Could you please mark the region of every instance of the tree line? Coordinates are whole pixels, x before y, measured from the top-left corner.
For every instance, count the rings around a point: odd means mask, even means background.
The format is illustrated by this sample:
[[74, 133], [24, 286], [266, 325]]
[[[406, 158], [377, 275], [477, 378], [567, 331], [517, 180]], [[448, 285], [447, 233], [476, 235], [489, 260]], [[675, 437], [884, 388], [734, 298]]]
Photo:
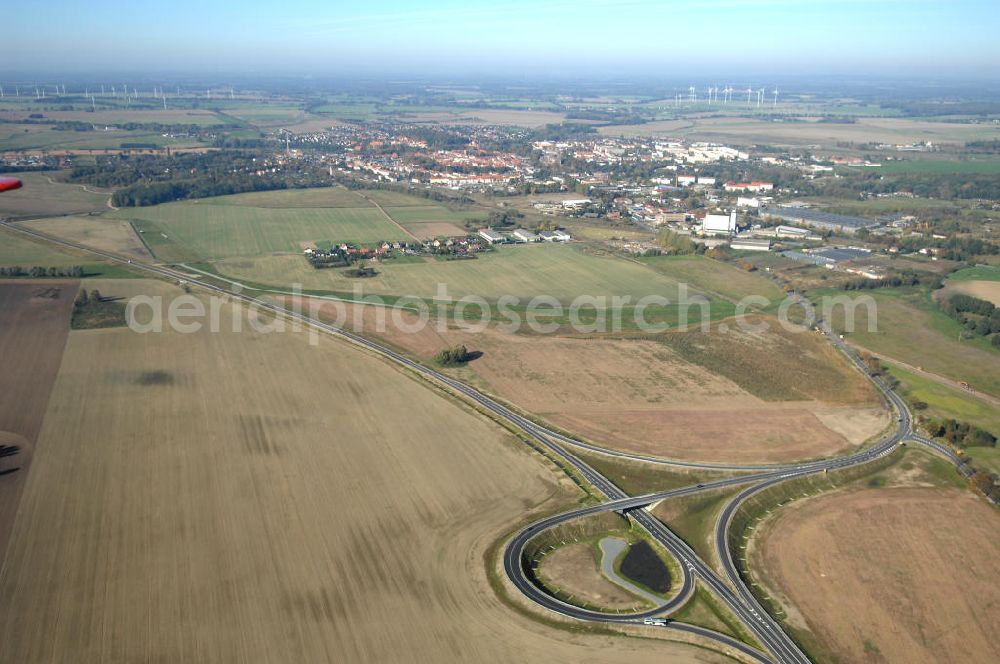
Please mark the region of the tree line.
[[82, 266], [62, 267], [56, 267], [34, 266], [26, 269], [21, 266], [5, 266], [0, 268], [0, 276], [5, 277], [19, 277], [26, 276], [34, 278], [53, 277], [80, 278], [84, 276], [84, 270]]
[[955, 447], [963, 449], [967, 447], [995, 447], [998, 439], [990, 432], [970, 424], [949, 418], [925, 420], [924, 424], [931, 436], [944, 439]]
[[919, 275], [909, 270], [880, 279], [872, 279], [861, 277], [847, 280], [840, 286], [844, 290], [865, 290], [883, 288], [891, 288], [923, 285], [937, 290], [943, 286], [943, 280], [940, 276], [931, 274]]
[[70, 182], [82, 182], [103, 187], [121, 187], [112, 196], [112, 204], [118, 207], [148, 206], [172, 201], [268, 190], [331, 186], [330, 178], [322, 169], [310, 164], [283, 165], [281, 170], [272, 173], [273, 165], [268, 156], [261, 152], [249, 151], [223, 150], [205, 153], [187, 153], [176, 155], [117, 155], [98, 158], [96, 165], [81, 165], [74, 168], [65, 179]]

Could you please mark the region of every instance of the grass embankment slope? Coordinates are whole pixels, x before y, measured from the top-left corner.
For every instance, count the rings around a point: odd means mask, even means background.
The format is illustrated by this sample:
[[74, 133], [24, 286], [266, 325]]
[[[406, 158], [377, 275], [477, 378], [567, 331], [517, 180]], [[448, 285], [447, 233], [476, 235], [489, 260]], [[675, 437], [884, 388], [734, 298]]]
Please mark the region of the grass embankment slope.
[[[494, 539], [528, 517], [564, 507], [580, 496], [562, 478], [500, 429], [381, 362], [328, 339], [310, 347], [303, 334], [267, 334], [229, 331], [227, 310], [221, 332], [136, 334], [126, 329], [72, 331], [39, 438], [40, 442], [0, 579], [0, 659], [7, 661], [211, 660], [216, 661], [405, 661], [550, 659], [636, 662], [721, 660], [703, 650], [667, 643], [614, 639], [548, 627], [506, 607], [492, 591], [483, 557]], [[127, 287], [170, 296], [180, 290], [133, 279]]]
[[[918, 412], [918, 416], [932, 418], [950, 418], [982, 428], [1000, 438], [1000, 407], [991, 400], [980, 399], [964, 390], [954, 388], [932, 379], [897, 367], [892, 367], [889, 372], [901, 382], [901, 392], [912, 401], [918, 401], [927, 404], [927, 409]], [[1000, 473], [1000, 449], [993, 447], [967, 447], [965, 452], [989, 472]]]
[[[877, 291], [867, 291], [862, 296], [870, 296], [876, 304], [877, 316], [869, 330], [869, 314], [866, 307], [858, 307], [853, 331], [847, 330], [846, 340], [891, 360], [895, 359], [957, 381], [966, 381], [975, 388], [996, 395], [1000, 395], [1000, 351], [990, 347], [989, 341], [981, 338], [959, 339], [964, 327], [940, 311], [928, 292], [922, 289], [882, 289]], [[845, 329], [843, 309], [838, 307], [831, 322], [834, 329], [839, 332]], [[823, 294], [839, 295], [843, 291], [824, 293], [814, 292], [810, 295], [815, 298]]]

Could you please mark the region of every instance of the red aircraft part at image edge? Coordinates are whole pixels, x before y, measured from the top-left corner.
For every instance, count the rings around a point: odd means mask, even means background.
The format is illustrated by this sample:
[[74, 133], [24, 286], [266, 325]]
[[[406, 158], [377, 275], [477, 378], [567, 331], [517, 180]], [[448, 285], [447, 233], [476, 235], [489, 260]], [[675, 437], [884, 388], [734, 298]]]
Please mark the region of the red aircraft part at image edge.
[[0, 177], [0, 192], [21, 188], [23, 183], [18, 179], [14, 178], [6, 178]]

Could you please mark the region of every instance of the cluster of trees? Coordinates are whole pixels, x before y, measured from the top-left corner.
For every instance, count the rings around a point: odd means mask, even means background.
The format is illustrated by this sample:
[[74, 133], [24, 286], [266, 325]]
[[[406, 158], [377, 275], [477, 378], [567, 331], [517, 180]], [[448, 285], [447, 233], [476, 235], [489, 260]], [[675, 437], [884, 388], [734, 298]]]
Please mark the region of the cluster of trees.
[[[441, 190], [412, 187], [404, 183], [361, 181], [345, 174], [334, 174], [334, 181], [338, 184], [352, 190], [374, 190], [389, 191], [414, 196], [421, 197], [448, 205], [471, 205], [477, 203], [474, 199], [463, 194], [453, 195]], [[329, 184], [329, 177], [326, 182]]]
[[379, 273], [375, 269], [360, 262], [356, 267], [344, 271], [345, 276], [352, 278], [370, 278], [375, 276]]
[[95, 289], [88, 294], [87, 289], [81, 289], [74, 302], [74, 306], [77, 310], [81, 310], [91, 304], [102, 303], [104, 299], [99, 290]]
[[[491, 211], [486, 220], [470, 219], [465, 222], [468, 227], [486, 226], [490, 228], [511, 227], [517, 225], [524, 216], [523, 213], [513, 209], [506, 209]], [[468, 225], [471, 221], [471, 226]]]
[[973, 153], [980, 153], [991, 154], [1000, 153], [1000, 140], [984, 140], [980, 141], [976, 141], [966, 142], [965, 147], [965, 151]]
[[658, 236], [658, 242], [663, 248], [663, 253], [670, 255], [699, 254], [705, 253], [705, 245], [696, 243], [692, 240], [690, 236], [682, 235], [668, 229], [664, 229]]
[[977, 470], [969, 479], [971, 487], [980, 491], [995, 503], [1000, 503], [1000, 484], [995, 476], [981, 470]]
[[997, 438], [992, 433], [969, 424], [948, 418], [928, 420], [925, 425], [931, 435], [937, 438], [942, 438], [957, 448], [976, 447], [996, 447]]
[[996, 255], [1000, 254], [1000, 246], [989, 241], [976, 238], [967, 238], [953, 237], [941, 242], [931, 245], [943, 250], [937, 255], [943, 258], [959, 261], [965, 261], [975, 256]]
[[942, 311], [962, 324], [973, 334], [977, 336], [987, 336], [993, 333], [992, 344], [1000, 347], [1000, 321], [1000, 309], [991, 302], [964, 294], [956, 293], [942, 300], [940, 304]]
[[21, 266], [11, 266], [7, 267], [0, 267], [0, 276], [7, 277], [14, 277], [27, 276], [35, 278], [50, 277], [64, 277], [79, 278], [84, 276], [84, 271], [82, 266], [63, 267], [52, 267], [36, 266], [26, 269]]
[[460, 366], [465, 364], [473, 358], [465, 345], [459, 345], [452, 348], [444, 350], [437, 354], [434, 359], [439, 365], [447, 367], [452, 366]]
[[802, 195], [848, 199], [857, 198], [859, 194], [891, 194], [905, 192], [923, 198], [935, 198], [945, 200], [972, 199], [1000, 199], [1000, 180], [991, 174], [921, 173], [882, 174], [872, 170], [854, 174], [846, 173], [836, 178], [826, 177], [809, 180], [799, 177], [793, 185], [782, 185], [786, 188], [794, 188]]
[[913, 272], [908, 271], [888, 276], [883, 279], [870, 279], [862, 277], [845, 281], [841, 287], [845, 290], [861, 290], [923, 285], [935, 289], [942, 287], [943, 281], [940, 276], [931, 274], [919, 275]]
[[887, 375], [887, 369], [882, 364], [880, 358], [867, 352], [862, 352], [860, 358], [871, 376]]
[[176, 200], [280, 189], [329, 186], [331, 182], [325, 172], [313, 166], [303, 165], [296, 170], [256, 174], [267, 167], [267, 158], [262, 152], [221, 150], [207, 153], [172, 155], [143, 155], [139, 156], [119, 155], [98, 158], [96, 165], [81, 165], [73, 169], [67, 177], [69, 182], [83, 182], [104, 187], [122, 187], [112, 197], [112, 203], [118, 207], [147, 206]]
[[264, 154], [240, 152], [215, 151], [203, 153], [190, 153], [170, 155], [119, 155], [99, 156], [94, 165], [77, 165], [68, 173], [67, 181], [85, 183], [103, 187], [121, 187], [143, 182], [164, 181], [189, 178], [194, 173], [207, 175], [211, 178], [221, 178], [227, 173], [246, 171], [259, 168], [255, 159], [264, 159]]
[[235, 176], [222, 181], [189, 180], [173, 182], [155, 182], [147, 184], [136, 184], [117, 191], [112, 196], [112, 204], [118, 207], [133, 207], [148, 206], [178, 200], [200, 198], [258, 191], [265, 191], [289, 188], [288, 183], [283, 179], [272, 177]]
[[569, 122], [565, 123], [548, 124], [535, 130], [532, 136], [531, 141], [538, 141], [545, 140], [554, 141], [562, 141], [593, 137], [597, 132], [596, 128], [590, 124], [573, 123]]

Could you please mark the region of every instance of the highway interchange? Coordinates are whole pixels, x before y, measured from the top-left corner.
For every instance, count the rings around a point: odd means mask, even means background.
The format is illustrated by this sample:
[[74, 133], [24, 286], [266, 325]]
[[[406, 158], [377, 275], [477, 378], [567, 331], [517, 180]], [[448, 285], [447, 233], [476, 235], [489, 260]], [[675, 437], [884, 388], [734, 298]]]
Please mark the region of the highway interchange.
[[[504, 571], [513, 585], [527, 597], [546, 609], [580, 620], [608, 623], [631, 623], [640, 625], [651, 616], [669, 616], [690, 598], [698, 581], [706, 586], [736, 615], [767, 652], [762, 652], [724, 634], [704, 628], [668, 620], [665, 625], [649, 628], [681, 631], [711, 640], [760, 662], [803, 663], [811, 661], [758, 602], [740, 576], [728, 544], [729, 530], [736, 512], [745, 500], [764, 489], [800, 477], [867, 463], [890, 454], [897, 445], [911, 440], [949, 458], [965, 476], [972, 473], [950, 449], [914, 433], [911, 415], [904, 401], [878, 376], [870, 378], [899, 417], [893, 430], [872, 446], [846, 456], [780, 466], [725, 465], [682, 462], [608, 450], [552, 430], [533, 421], [471, 387], [373, 341], [299, 312], [228, 289], [168, 266], [135, 260], [5, 222], [0, 222], [12, 231], [101, 257], [109, 261], [176, 282], [185, 283], [241, 301], [331, 335], [339, 337], [443, 385], [521, 431], [537, 447], [582, 478], [605, 502], [545, 518], [526, 527], [508, 541], [503, 558]], [[524, 551], [526, 544], [545, 530], [577, 518], [610, 510], [626, 514], [672, 555], [681, 567], [679, 591], [664, 605], [648, 611], [626, 615], [599, 612], [565, 603], [545, 592], [532, 581]], [[715, 545], [727, 579], [720, 577], [690, 546], [644, 508], [659, 501], [737, 485], [748, 485], [723, 508], [715, 528]], [[751, 474], [632, 498], [572, 452], [573, 448], [654, 464], [711, 470], [747, 471]], [[870, 375], [861, 360], [821, 321], [821, 329], [832, 343], [866, 375]]]

